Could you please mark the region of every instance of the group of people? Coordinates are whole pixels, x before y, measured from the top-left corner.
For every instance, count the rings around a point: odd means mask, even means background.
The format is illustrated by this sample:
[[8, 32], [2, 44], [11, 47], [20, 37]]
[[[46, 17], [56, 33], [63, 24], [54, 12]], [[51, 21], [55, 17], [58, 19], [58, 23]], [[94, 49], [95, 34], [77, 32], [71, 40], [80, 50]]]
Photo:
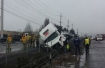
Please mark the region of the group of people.
[[[26, 47], [30, 48], [28, 47], [35, 47], [35, 43], [36, 43], [37, 47], [39, 44], [39, 35], [30, 34], [26, 36], [23, 34], [21, 40], [21, 41], [25, 50]], [[7, 41], [6, 41], [8, 45], [7, 48], [8, 51], [12, 50], [11, 49], [11, 45], [13, 41], [13, 39], [11, 35], [9, 34], [7, 38]], [[35, 41], [36, 41], [37, 42], [35, 42]]]
[[[39, 35], [35, 36], [37, 35], [31, 34], [30, 34], [26, 36], [23, 34], [21, 40], [21, 41], [25, 50], [26, 47], [30, 48], [31, 47], [35, 47], [35, 44], [36, 43], [36, 45], [39, 45]], [[80, 48], [81, 42], [80, 38], [76, 35], [73, 41], [73, 42], [75, 46], [75, 52], [76, 56], [78, 53], [81, 54], [81, 49]], [[89, 48], [91, 40], [87, 37], [84, 39], [84, 45], [86, 53], [87, 56], [89, 53]], [[64, 52], [68, 52], [70, 49], [69, 39], [67, 37], [66, 40], [64, 42]], [[7, 45], [8, 43], [7, 49], [10, 50], [11, 50], [11, 45], [13, 40], [11, 36], [12, 35], [8, 35], [7, 40]], [[36, 42], [35, 42], [35, 41], [36, 41]]]
[[[80, 54], [81, 54], [81, 50], [80, 47], [82, 40], [81, 42], [80, 38], [76, 35], [73, 40], [73, 41], [75, 48], [75, 55]], [[91, 42], [90, 38], [86, 37], [85, 37], [83, 45], [84, 45], [86, 54], [87, 56], [89, 53], [89, 47], [91, 43]], [[64, 46], [65, 44], [64, 48], [64, 52], [66, 52], [71, 49], [70, 48], [69, 40], [67, 38], [64, 42]]]
[[[31, 47], [35, 47], [35, 44], [36, 43], [36, 45], [39, 45], [39, 36], [37, 34], [37, 36], [33, 34], [30, 34], [26, 36], [23, 34], [21, 41], [23, 44], [25, 50], [26, 47], [30, 48]], [[35, 41], [36, 41], [36, 42], [35, 42]]]

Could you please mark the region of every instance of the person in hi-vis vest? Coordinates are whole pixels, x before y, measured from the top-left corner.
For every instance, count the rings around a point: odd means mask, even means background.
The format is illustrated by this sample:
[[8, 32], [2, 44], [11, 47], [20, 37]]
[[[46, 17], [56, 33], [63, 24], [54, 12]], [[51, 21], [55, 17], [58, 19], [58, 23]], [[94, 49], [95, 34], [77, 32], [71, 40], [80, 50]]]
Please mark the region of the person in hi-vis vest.
[[11, 50], [12, 38], [10, 34], [9, 34], [7, 38], [7, 42], [8, 46], [7, 49], [10, 50]]
[[32, 34], [31, 39], [31, 46], [34, 47], [35, 47], [35, 36], [36, 35]]
[[26, 39], [25, 35], [23, 35], [21, 41], [25, 50], [26, 47]]
[[30, 35], [26, 36], [27, 43], [27, 47], [30, 48], [31, 44], [31, 35], [29, 34]]
[[84, 41], [85, 48], [86, 54], [86, 55], [89, 54], [89, 50], [90, 40], [87, 36]]

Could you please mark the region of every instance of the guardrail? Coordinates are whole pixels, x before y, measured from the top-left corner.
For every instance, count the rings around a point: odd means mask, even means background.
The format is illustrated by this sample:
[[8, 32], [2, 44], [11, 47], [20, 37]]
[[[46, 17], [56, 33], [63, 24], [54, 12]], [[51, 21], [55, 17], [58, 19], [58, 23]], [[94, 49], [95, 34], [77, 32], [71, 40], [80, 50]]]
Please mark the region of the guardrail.
[[39, 59], [28, 64], [20, 68], [38, 68], [47, 63], [48, 61], [51, 67], [51, 60], [57, 57], [59, 54], [56, 50], [53, 50], [52, 52], [45, 56]]

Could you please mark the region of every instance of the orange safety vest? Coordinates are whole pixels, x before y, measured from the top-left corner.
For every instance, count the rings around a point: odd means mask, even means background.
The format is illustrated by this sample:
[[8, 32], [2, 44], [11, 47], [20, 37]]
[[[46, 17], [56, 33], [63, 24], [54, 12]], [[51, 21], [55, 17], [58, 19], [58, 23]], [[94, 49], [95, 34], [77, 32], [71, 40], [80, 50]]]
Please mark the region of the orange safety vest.
[[22, 37], [22, 42], [26, 42], [26, 37]]

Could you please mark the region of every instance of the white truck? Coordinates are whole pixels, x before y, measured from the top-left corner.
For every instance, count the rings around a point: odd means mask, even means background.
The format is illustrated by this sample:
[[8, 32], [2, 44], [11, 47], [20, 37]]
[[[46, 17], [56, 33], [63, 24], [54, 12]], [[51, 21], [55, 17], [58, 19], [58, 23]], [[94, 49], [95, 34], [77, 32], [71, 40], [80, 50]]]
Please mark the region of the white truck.
[[40, 36], [44, 42], [44, 44], [45, 42], [47, 46], [44, 47], [49, 47], [54, 49], [55, 48], [61, 48], [59, 47], [63, 46], [63, 42], [65, 41], [66, 37], [65, 37], [59, 33], [57, 28], [51, 23], [49, 23], [46, 27], [41, 30], [39, 34], [40, 34]]

